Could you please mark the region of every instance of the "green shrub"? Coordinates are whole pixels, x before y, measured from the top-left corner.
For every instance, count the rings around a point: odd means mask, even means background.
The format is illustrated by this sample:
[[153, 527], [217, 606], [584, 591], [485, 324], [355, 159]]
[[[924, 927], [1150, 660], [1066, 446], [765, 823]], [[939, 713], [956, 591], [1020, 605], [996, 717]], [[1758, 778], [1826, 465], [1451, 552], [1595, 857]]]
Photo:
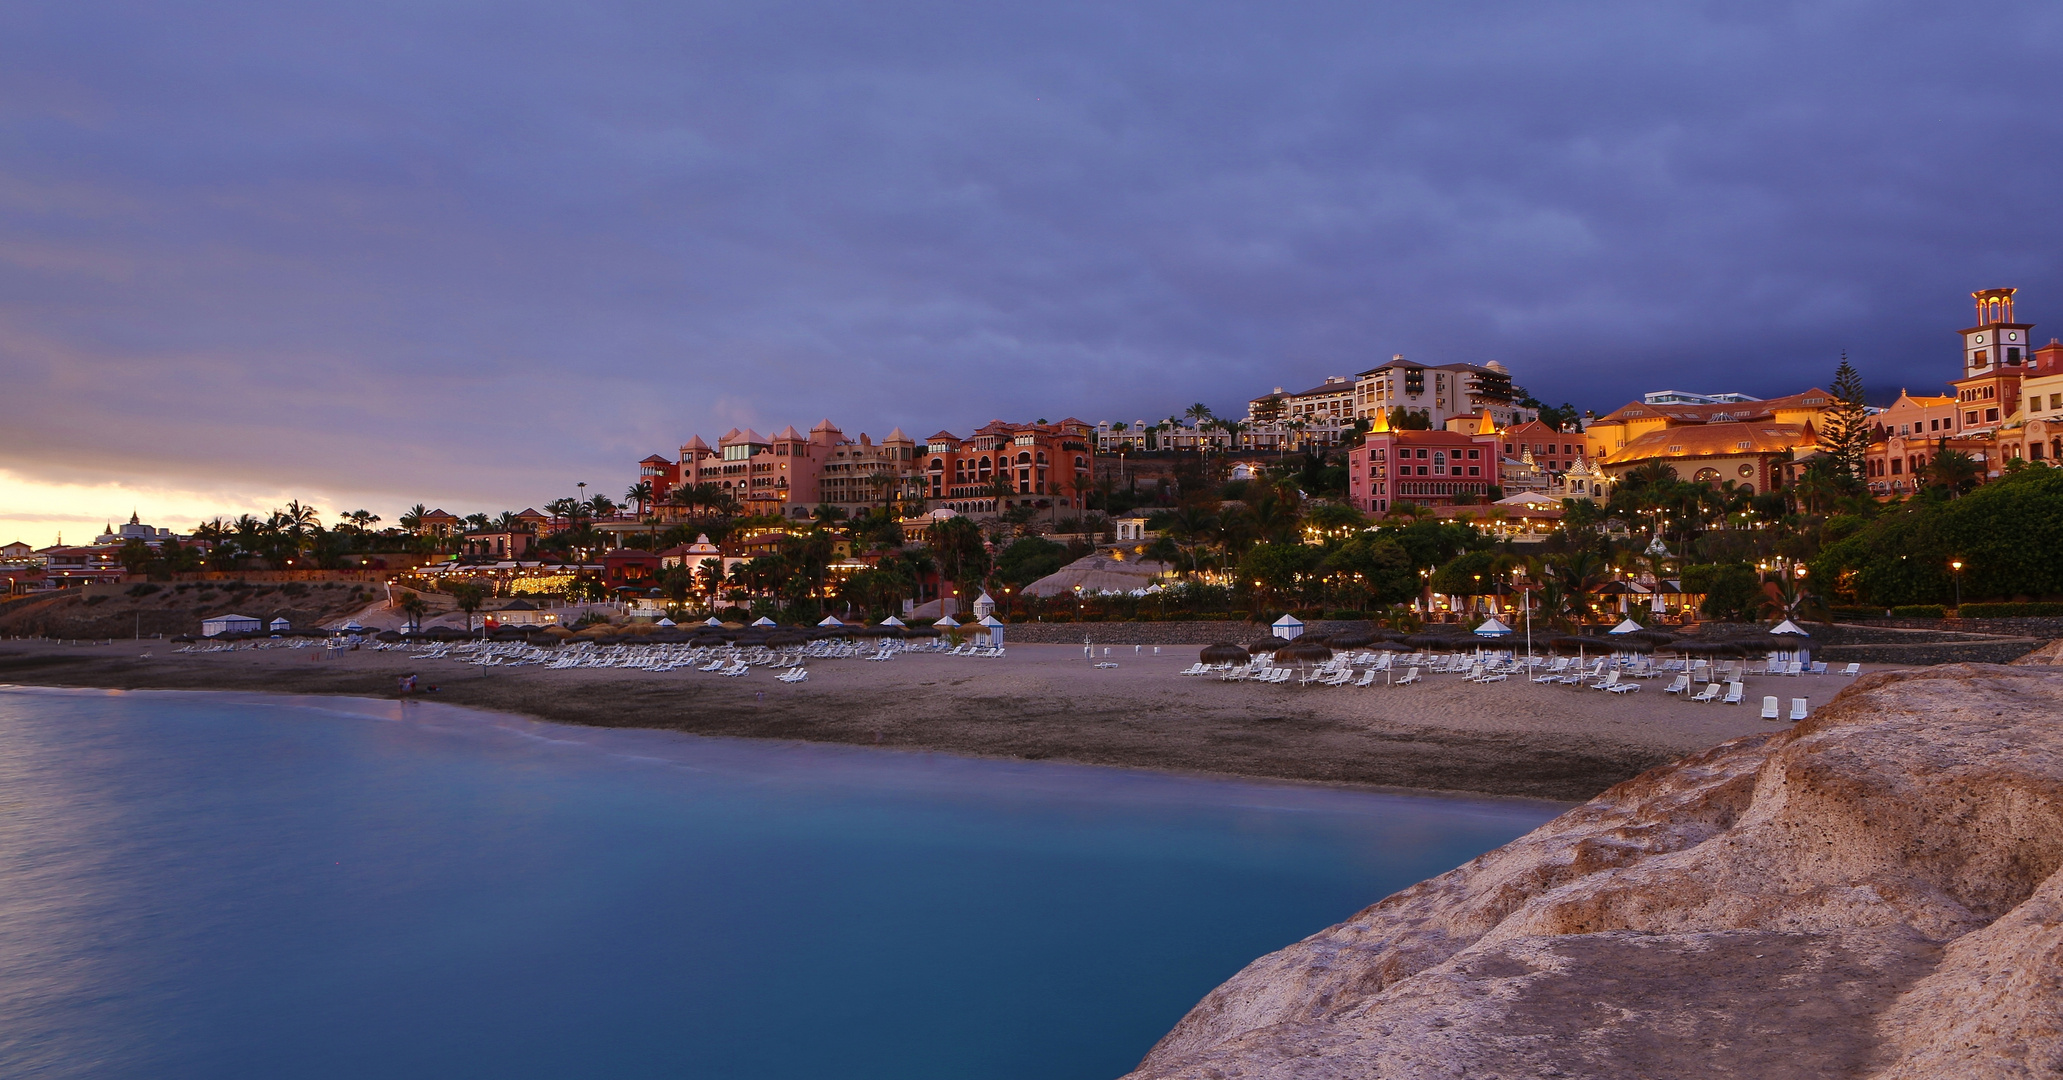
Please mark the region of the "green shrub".
[[160, 591], [161, 587], [157, 584], [147, 583], [140, 583], [125, 591], [125, 595], [135, 598], [145, 597]]
[[93, 606], [104, 602], [110, 598], [105, 595], [93, 595], [85, 598], [83, 602], [86, 606]]
[[1933, 604], [1895, 606], [1891, 608], [1892, 616], [1902, 618], [1932, 618], [1936, 619], [1946, 617], [1946, 610], [1943, 605]]
[[1837, 606], [1830, 607], [1831, 614], [1837, 618], [1874, 618], [1881, 617], [1886, 613], [1884, 608], [1853, 606]]
[[2039, 602], [2018, 602], [2014, 603], [1965, 603], [1957, 610], [1958, 617], [1969, 618], [2052, 617], [2063, 616], [2063, 603]]

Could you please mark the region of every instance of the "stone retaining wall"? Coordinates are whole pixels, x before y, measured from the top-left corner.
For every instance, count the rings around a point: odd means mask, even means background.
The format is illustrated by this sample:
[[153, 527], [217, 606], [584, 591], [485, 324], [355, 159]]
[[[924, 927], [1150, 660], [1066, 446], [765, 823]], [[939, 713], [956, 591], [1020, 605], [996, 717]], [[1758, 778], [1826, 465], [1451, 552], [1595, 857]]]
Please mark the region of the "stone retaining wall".
[[[1085, 636], [1098, 644], [1188, 644], [1203, 645], [1219, 642], [1248, 643], [1270, 633], [1269, 626], [1251, 622], [1224, 620], [1196, 621], [1042, 623], [1012, 623], [1004, 630], [1006, 643], [1049, 644], [1081, 644]], [[1306, 631], [1311, 633], [1353, 631], [1367, 632], [1374, 624], [1356, 620], [1318, 620], [1306, 624]]]

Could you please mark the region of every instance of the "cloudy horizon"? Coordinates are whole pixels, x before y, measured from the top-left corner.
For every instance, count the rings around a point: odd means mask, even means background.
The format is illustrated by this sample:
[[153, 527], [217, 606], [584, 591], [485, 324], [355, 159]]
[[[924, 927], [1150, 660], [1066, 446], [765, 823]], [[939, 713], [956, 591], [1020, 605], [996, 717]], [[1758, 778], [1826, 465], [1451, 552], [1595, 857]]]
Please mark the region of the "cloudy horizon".
[[1159, 419], [1199, 400], [1226, 414], [1274, 386], [1299, 388], [1403, 354], [1430, 363], [1502, 361], [1538, 397], [1603, 412], [1660, 387], [1773, 396], [1827, 382], [1845, 350], [1878, 400], [1952, 379], [1972, 289], [2013, 285], [2041, 341], [2063, 331], [2058, 219], [2049, 192], [2060, 120], [2040, 71], [2063, 33], [2063, 10], [2024, 2], [1972, 15], [1922, 4], [1530, 5], [1005, 5], [407, 4], [18, 6], [0, 12], [0, 361], [11, 409], [0, 439], [0, 531], [40, 545], [136, 512], [172, 528], [301, 499], [393, 517], [417, 501], [461, 513], [540, 505], [574, 487], [620, 495], [642, 456], [742, 425], [768, 431], [829, 417], [849, 433], [965, 431], [994, 418]]

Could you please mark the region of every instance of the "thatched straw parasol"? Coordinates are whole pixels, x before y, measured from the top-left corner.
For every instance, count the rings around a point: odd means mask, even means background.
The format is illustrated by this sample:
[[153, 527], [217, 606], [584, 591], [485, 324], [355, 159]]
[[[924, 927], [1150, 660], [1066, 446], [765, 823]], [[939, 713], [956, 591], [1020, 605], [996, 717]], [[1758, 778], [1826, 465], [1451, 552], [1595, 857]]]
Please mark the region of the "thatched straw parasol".
[[1230, 643], [1215, 643], [1202, 649], [1199, 656], [1200, 662], [1208, 664], [1234, 664], [1247, 662], [1250, 653], [1246, 647]]
[[1257, 640], [1245, 647], [1250, 654], [1273, 653], [1287, 646], [1289, 642], [1285, 639], [1275, 637], [1271, 635]]
[[1376, 640], [1372, 634], [1364, 632], [1344, 632], [1331, 636], [1327, 643], [1336, 648], [1363, 648], [1368, 646]]
[[1277, 661], [1322, 661], [1332, 659], [1333, 650], [1325, 644], [1298, 639], [1278, 650], [1275, 655]]

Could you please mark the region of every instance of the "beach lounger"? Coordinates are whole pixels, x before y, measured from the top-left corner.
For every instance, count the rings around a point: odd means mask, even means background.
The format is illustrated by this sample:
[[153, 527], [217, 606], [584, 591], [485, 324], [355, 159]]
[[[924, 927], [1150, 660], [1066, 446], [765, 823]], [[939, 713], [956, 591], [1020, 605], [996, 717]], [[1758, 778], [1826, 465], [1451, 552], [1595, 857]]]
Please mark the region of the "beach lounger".
[[1826, 674], [1828, 670], [1828, 664], [1824, 662], [1814, 662], [1810, 664], [1810, 673], [1816, 676], [1822, 676]]
[[1711, 703], [1719, 698], [1721, 691], [1721, 683], [1708, 683], [1700, 693], [1685, 699], [1689, 701], [1701, 703]]
[[1381, 669], [1377, 667], [1371, 666], [1365, 670], [1363, 674], [1352, 685], [1356, 687], [1366, 687], [1371, 685]]
[[1410, 668], [1406, 675], [1402, 678], [1396, 681], [1395, 685], [1400, 686], [1407, 685], [1421, 681], [1421, 673], [1419, 668], [1415, 666]]
[[1601, 681], [1591, 684], [1589, 688], [1601, 690], [1610, 690], [1619, 685], [1621, 672], [1613, 670]]
[[1762, 704], [1761, 719], [1774, 721], [1780, 719], [1779, 698], [1775, 696], [1764, 696]]
[[1728, 683], [1727, 692], [1720, 702], [1722, 704], [1741, 704], [1744, 697], [1744, 681], [1733, 681]]
[[1805, 720], [1808, 715], [1808, 698], [1793, 698], [1788, 719], [1793, 722]]
[[1677, 676], [1664, 690], [1665, 693], [1674, 694], [1683, 694], [1688, 688], [1691, 681], [1690, 676], [1686, 674]]
[[1841, 673], [1845, 677], [1855, 677], [1859, 675], [1860, 671], [1860, 662], [1850, 662]]
[[1609, 693], [1619, 694], [1637, 692], [1642, 689], [1640, 683], [1626, 682], [1619, 682], [1605, 688]]

